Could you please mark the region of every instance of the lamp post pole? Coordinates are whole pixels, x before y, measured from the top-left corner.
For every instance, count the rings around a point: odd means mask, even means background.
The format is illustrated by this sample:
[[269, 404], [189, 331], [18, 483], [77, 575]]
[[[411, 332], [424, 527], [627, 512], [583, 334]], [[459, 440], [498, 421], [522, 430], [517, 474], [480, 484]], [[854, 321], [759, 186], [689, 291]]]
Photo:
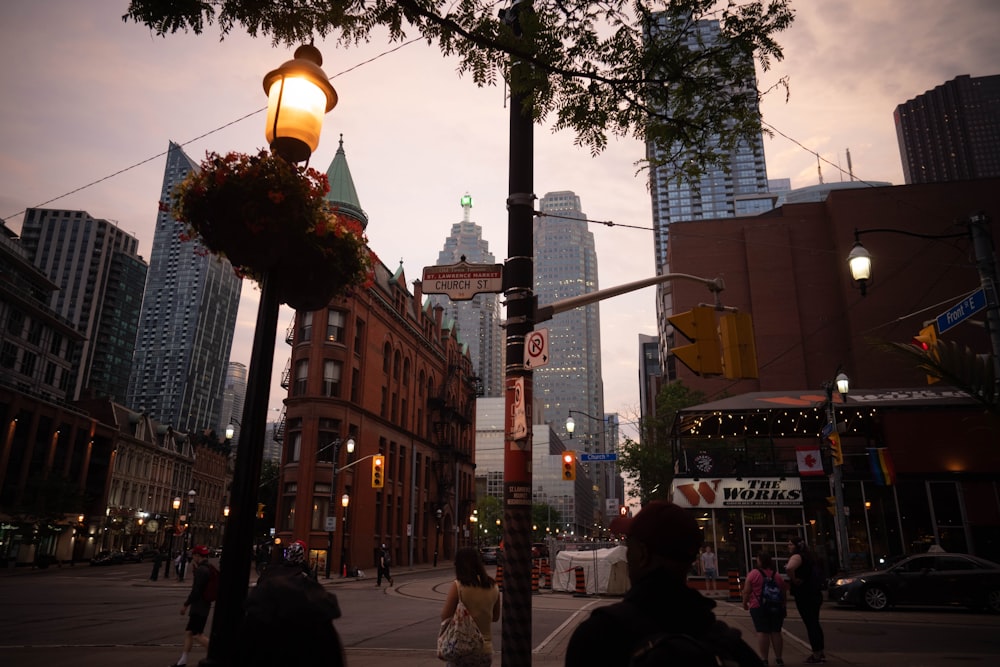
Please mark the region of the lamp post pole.
[[178, 522], [179, 509], [181, 504], [181, 500], [179, 495], [172, 500], [172, 508], [173, 512], [171, 536], [169, 549], [171, 558], [173, 558], [177, 533], [179, 527]]
[[[330, 530], [328, 530], [328, 541], [325, 574], [326, 579], [330, 579], [334, 547], [334, 527], [335, 523], [334, 500], [336, 496], [338, 474], [339, 454], [343, 441], [338, 437], [335, 441], [317, 451], [317, 454], [327, 448], [332, 446], [334, 450], [332, 460], [332, 469], [328, 521]], [[348, 438], [346, 442], [348, 454], [353, 453], [356, 441], [352, 438]], [[343, 573], [343, 543], [344, 537], [342, 533], [341, 542], [342, 549], [341, 570]], [[343, 533], [345, 529], [342, 525], [341, 532]]]
[[[838, 445], [841, 449], [840, 461], [832, 460], [832, 473], [830, 479], [831, 492], [835, 500], [835, 534], [842, 571], [848, 571], [850, 567], [850, 554], [847, 517], [845, 507], [843, 485], [843, 474], [842, 443]], [[844, 373], [839, 373], [833, 383], [828, 382], [824, 386], [827, 395], [828, 417], [832, 429], [831, 436], [839, 441], [839, 436], [833, 399], [833, 392], [835, 387], [845, 404], [850, 382]]]
[[345, 492], [341, 497], [341, 505], [343, 509], [342, 531], [341, 540], [341, 550], [340, 567], [342, 575], [346, 577], [348, 573], [347, 552], [347, 515], [350, 502], [350, 498], [349, 494]]
[[[198, 664], [202, 667], [229, 666], [232, 662], [242, 620], [250, 572], [256, 502], [267, 427], [266, 421], [280, 302], [273, 275], [265, 272], [260, 277], [260, 299], [251, 354], [243, 415], [240, 448], [236, 459], [229, 505], [234, 508], [227, 523], [223, 548], [228, 566], [220, 571], [219, 593], [214, 612], [208, 656]], [[266, 75], [263, 82], [268, 99], [268, 121], [265, 134], [274, 152], [291, 163], [307, 160], [318, 142], [323, 116], [336, 105], [337, 95], [322, 68], [322, 55], [312, 45], [299, 47], [294, 58]], [[315, 93], [325, 97], [325, 105], [315, 105], [316, 97], [308, 94]], [[286, 80], [299, 84], [300, 88], [285, 85]], [[296, 123], [307, 127], [288, 127]], [[299, 137], [308, 136], [310, 143]]]

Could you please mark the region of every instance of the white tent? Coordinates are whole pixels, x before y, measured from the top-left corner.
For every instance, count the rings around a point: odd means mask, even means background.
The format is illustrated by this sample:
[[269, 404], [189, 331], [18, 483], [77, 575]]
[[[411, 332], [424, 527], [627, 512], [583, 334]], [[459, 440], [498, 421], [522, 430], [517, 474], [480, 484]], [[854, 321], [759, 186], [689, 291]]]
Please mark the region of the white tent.
[[583, 568], [587, 594], [599, 594], [622, 595], [629, 589], [629, 583], [626, 560], [626, 549], [623, 545], [614, 548], [583, 551], [562, 551], [558, 553], [552, 571], [554, 591], [576, 592], [576, 568]]

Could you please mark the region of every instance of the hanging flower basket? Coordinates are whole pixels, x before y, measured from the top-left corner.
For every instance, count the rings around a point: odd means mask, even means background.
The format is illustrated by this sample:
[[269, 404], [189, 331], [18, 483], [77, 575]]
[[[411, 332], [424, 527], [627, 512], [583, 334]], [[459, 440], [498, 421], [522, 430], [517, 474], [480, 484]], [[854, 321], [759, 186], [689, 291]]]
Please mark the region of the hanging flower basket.
[[257, 155], [208, 153], [198, 172], [192, 172], [174, 190], [170, 212], [185, 225], [185, 238], [196, 240], [211, 252], [229, 259], [238, 274], [259, 281], [265, 274], [278, 292], [280, 301], [298, 309], [318, 309], [346, 289], [371, 283], [373, 261], [362, 226], [352, 218], [338, 214], [324, 198], [330, 188], [325, 175], [313, 169], [294, 165], [262, 149]]

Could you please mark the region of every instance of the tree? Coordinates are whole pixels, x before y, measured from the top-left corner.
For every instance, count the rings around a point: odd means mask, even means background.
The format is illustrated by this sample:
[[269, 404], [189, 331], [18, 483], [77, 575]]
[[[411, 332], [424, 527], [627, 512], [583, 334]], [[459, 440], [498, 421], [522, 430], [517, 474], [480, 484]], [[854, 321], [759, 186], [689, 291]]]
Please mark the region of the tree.
[[[497, 532], [497, 525], [496, 521], [503, 518], [502, 501], [498, 498], [491, 495], [485, 495], [477, 500], [478, 519], [480, 534], [486, 542], [499, 542], [500, 536]], [[492, 535], [496, 536], [495, 540], [488, 537]]]
[[627, 437], [619, 450], [619, 468], [636, 483], [639, 493], [640, 503], [644, 504], [653, 499], [669, 499], [670, 483], [674, 473], [674, 461], [670, 432], [677, 413], [682, 409], [705, 402], [705, 395], [686, 386], [680, 381], [666, 383], [657, 394], [655, 415], [644, 419], [641, 425], [641, 437], [639, 443]]
[[937, 378], [967, 393], [984, 407], [986, 411], [995, 416], [1000, 416], [1000, 390], [995, 373], [994, 357], [990, 355], [979, 355], [969, 348], [961, 346], [956, 341], [938, 340], [933, 349], [925, 351], [911, 344], [892, 342], [886, 344], [888, 349], [909, 359], [932, 378]]
[[531, 514], [533, 526], [538, 528], [532, 532], [536, 538], [543, 537], [547, 534], [554, 535], [557, 527], [561, 525], [561, 516], [559, 511], [548, 504], [535, 502], [532, 506]]
[[[253, 0], [131, 0], [122, 21], [142, 23], [161, 37], [180, 31], [199, 34], [216, 22], [223, 38], [239, 26], [251, 36], [269, 36], [273, 44], [297, 45], [329, 36], [342, 46], [371, 42], [385, 29], [389, 43], [406, 42], [413, 34], [439, 47], [443, 55], [458, 57], [460, 74], [469, 75], [479, 87], [505, 81], [514, 93], [525, 94], [538, 122], [554, 114], [553, 129], [571, 129], [576, 135], [576, 143], [596, 154], [607, 148], [608, 135], [629, 136], [651, 143], [656, 150], [646, 152], [659, 163], [670, 163], [683, 172], [695, 173], [726, 158], [739, 143], [752, 143], [762, 130], [757, 102], [762, 93], [751, 86], [755, 61], [765, 71], [784, 56], [775, 36], [790, 26], [794, 16], [787, 0], [717, 2], [713, 0], [626, 1], [540, 0], [517, 2], [498, 12], [496, 0], [287, 0], [280, 2]], [[686, 39], [693, 20], [718, 19], [723, 38], [716, 43], [691, 45]], [[530, 64], [530, 75], [509, 77], [511, 58]]]

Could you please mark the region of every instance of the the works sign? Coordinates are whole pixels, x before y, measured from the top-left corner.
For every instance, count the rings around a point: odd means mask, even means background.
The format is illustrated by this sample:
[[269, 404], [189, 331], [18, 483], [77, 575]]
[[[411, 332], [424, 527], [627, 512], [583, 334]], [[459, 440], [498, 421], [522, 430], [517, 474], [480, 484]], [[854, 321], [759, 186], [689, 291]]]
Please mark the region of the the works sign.
[[800, 479], [796, 477], [784, 479], [747, 477], [742, 479], [732, 478], [706, 478], [697, 480], [690, 478], [675, 478], [672, 484], [672, 498], [674, 503], [682, 507], [697, 508], [753, 507], [764, 506], [802, 506], [802, 492]]

